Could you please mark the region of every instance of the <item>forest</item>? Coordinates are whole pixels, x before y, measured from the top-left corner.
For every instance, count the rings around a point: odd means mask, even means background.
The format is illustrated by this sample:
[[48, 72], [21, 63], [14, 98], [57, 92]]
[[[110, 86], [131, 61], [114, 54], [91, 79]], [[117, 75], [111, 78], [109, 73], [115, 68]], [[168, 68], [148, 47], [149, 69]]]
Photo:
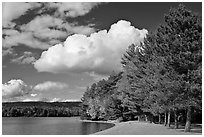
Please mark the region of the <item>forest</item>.
[[2, 103], [2, 116], [5, 117], [65, 117], [80, 116], [81, 110], [81, 102], [4, 102], [6, 103]]
[[189, 10], [183, 5], [179, 5], [178, 8], [171, 8], [168, 14], [164, 14], [164, 23], [158, 26], [155, 32], [149, 32], [144, 41], [144, 42], [139, 45], [130, 45], [126, 52], [121, 59], [122, 71], [118, 73], [114, 72], [106, 79], [97, 82], [88, 87], [82, 98], [82, 119], [99, 120], [117, 120], [121, 121], [134, 120], [142, 120], [158, 123], [162, 123], [167, 126], [174, 124], [174, 128], [178, 128], [179, 124], [185, 124], [185, 132], [189, 132], [192, 123], [202, 123], [202, 28], [201, 17], [195, 13]]

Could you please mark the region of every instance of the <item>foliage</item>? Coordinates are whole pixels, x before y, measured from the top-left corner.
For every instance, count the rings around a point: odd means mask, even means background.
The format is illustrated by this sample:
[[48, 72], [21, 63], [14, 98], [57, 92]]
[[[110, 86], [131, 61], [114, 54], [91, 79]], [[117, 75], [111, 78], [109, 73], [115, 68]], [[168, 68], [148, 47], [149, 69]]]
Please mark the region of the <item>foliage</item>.
[[109, 80], [105, 81], [105, 80], [93, 84], [85, 93], [82, 102], [85, 107], [84, 112], [93, 119], [105, 119], [108, 114], [111, 114], [113, 117], [125, 120], [130, 118], [125, 118], [128, 114], [133, 120], [136, 115], [148, 114], [156, 116], [158, 115], [160, 120], [162, 114], [168, 112], [170, 121], [170, 114], [174, 111], [175, 127], [177, 127], [178, 122], [177, 118], [180, 111], [187, 111], [187, 113], [182, 113], [182, 117], [186, 115], [186, 131], [189, 131], [191, 119], [192, 110], [202, 110], [202, 29], [200, 17], [194, 13], [186, 9], [182, 4], [176, 9], [171, 9], [167, 15], [165, 15], [165, 23], [159, 26], [157, 30], [153, 33], [148, 34], [143, 43], [139, 45], [130, 45], [125, 54], [123, 55], [121, 63], [123, 67], [123, 71], [118, 77], [116, 82], [108, 83], [112, 86], [107, 86], [106, 84]]
[[[114, 96], [114, 95], [117, 90], [116, 84], [120, 78], [122, 73], [116, 74], [113, 71], [113, 74], [109, 76], [110, 77], [106, 80], [104, 80], [104, 79], [98, 82], [91, 85], [91, 87], [88, 87], [82, 98], [82, 118], [86, 118], [94, 120], [98, 120], [109, 119], [111, 116], [112, 118], [119, 112], [116, 110], [117, 109], [115, 101], [113, 101], [115, 97]], [[114, 109], [114, 110], [111, 108], [116, 108]]]
[[81, 109], [80, 106], [81, 102], [55, 102], [51, 103], [45, 102], [8, 102], [2, 104], [2, 116], [5, 117], [66, 117], [79, 116], [81, 112], [80, 113]]

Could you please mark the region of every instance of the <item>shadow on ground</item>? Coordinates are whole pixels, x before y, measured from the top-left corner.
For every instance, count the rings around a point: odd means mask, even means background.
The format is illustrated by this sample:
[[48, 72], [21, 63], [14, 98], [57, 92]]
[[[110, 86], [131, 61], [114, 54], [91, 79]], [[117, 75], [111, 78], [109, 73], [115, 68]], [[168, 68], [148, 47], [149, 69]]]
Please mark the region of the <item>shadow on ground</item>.
[[[202, 133], [202, 124], [192, 124], [191, 127], [191, 131], [189, 132], [196, 133]], [[179, 125], [178, 129], [175, 129], [181, 132], [184, 132], [185, 126], [183, 125]], [[168, 128], [170, 129], [174, 129], [174, 126], [172, 125]]]

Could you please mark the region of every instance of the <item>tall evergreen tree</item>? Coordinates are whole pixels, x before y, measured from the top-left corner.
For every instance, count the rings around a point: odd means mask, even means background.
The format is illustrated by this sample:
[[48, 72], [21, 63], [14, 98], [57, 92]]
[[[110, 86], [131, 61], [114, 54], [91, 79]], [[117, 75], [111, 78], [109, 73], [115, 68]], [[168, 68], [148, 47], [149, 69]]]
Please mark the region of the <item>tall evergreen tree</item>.
[[202, 89], [201, 91], [202, 83], [202, 46], [201, 42], [202, 34], [202, 27], [199, 18], [199, 16], [188, 10], [181, 4], [177, 9], [171, 9], [169, 14], [165, 15], [165, 21], [164, 25], [159, 26], [155, 33], [147, 35], [143, 43], [139, 45], [131, 45], [122, 59], [121, 63], [123, 67], [123, 73], [110, 76], [108, 80], [95, 83], [89, 88], [87, 90], [82, 100], [85, 107], [85, 111], [90, 115], [103, 118], [109, 114], [113, 116], [125, 118], [126, 114], [138, 115], [142, 113], [151, 113], [151, 114], [160, 116], [164, 113], [166, 118], [168, 112], [168, 124], [170, 127], [170, 118], [171, 112], [174, 112], [175, 126], [177, 129], [178, 125], [178, 110], [183, 109], [187, 109], [185, 131], [190, 131], [192, 108], [202, 109]]
[[89, 118], [93, 120], [106, 120], [110, 118], [111, 117], [113, 118], [117, 111], [116, 111], [117, 109], [115, 101], [114, 95], [116, 92], [117, 88], [116, 84], [121, 77], [121, 74], [123, 73], [117, 73], [119, 74], [113, 72], [108, 78], [109, 79], [105, 80], [104, 79], [95, 83], [90, 86], [92, 87], [87, 88], [87, 90], [84, 94], [82, 98], [82, 108], [83, 112], [82, 113], [82, 117], [87, 118]]
[[144, 43], [137, 47], [131, 46], [130, 48], [124, 56], [122, 60], [122, 63], [127, 76], [127, 82], [130, 86], [130, 90], [126, 90], [129, 94], [134, 95], [127, 100], [131, 101], [134, 97], [140, 98], [141, 102], [136, 99], [134, 99], [133, 104], [138, 104], [139, 102], [141, 108], [145, 111], [149, 111], [155, 113], [160, 113], [166, 111], [176, 111], [181, 108], [187, 108], [187, 120], [186, 124], [185, 131], [190, 131], [190, 126], [191, 108], [194, 107], [201, 108], [201, 73], [202, 53], [201, 36], [202, 28], [197, 15], [188, 10], [182, 5], [179, 5], [178, 9], [171, 9], [168, 15], [165, 16], [165, 24], [161, 26], [157, 29], [156, 33], [148, 36]]
[[192, 107], [201, 108], [201, 102], [202, 104], [201, 95], [202, 91], [201, 90], [201, 84], [202, 84], [201, 80], [202, 48], [202, 29], [201, 22], [199, 16], [192, 12], [186, 9], [184, 5], [179, 5], [178, 9], [171, 9], [169, 13], [165, 17], [165, 24], [162, 26], [160, 26], [156, 34], [157, 38], [157, 43], [159, 48], [164, 53], [160, 53], [167, 59], [168, 63], [177, 73], [182, 80], [181, 83], [182, 84], [179, 92], [179, 96], [177, 97], [177, 101], [179, 104], [187, 109], [187, 119], [186, 124], [185, 131], [190, 131], [191, 111]]

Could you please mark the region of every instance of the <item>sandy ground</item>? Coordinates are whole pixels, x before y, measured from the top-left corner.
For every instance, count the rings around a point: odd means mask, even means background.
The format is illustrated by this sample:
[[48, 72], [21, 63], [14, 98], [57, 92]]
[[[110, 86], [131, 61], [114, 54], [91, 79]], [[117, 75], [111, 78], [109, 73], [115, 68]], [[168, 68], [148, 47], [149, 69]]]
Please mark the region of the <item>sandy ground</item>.
[[[192, 132], [186, 132], [188, 133], [183, 132], [183, 129], [170, 129], [162, 125], [150, 123], [134, 121], [127, 121], [129, 122], [113, 123], [116, 125], [113, 127], [93, 134], [96, 135], [200, 135], [203, 133], [195, 133], [197, 132], [192, 129]], [[201, 130], [200, 128], [199, 130]]]

